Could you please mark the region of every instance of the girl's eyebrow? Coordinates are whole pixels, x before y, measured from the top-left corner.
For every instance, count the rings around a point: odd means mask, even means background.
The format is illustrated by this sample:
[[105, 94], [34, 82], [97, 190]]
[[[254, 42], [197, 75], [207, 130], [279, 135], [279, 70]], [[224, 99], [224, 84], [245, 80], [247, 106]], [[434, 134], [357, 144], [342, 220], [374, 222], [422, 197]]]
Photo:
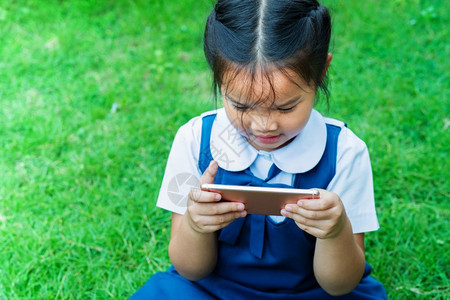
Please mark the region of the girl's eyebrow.
[[[299, 102], [302, 100], [303, 96], [304, 95], [300, 95], [293, 98], [278, 106], [276, 107], [283, 107], [287, 106], [292, 105], [297, 102]], [[245, 104], [241, 103], [235, 100], [227, 94], [225, 94], [225, 96], [228, 100], [234, 104], [243, 106], [247, 104]]]

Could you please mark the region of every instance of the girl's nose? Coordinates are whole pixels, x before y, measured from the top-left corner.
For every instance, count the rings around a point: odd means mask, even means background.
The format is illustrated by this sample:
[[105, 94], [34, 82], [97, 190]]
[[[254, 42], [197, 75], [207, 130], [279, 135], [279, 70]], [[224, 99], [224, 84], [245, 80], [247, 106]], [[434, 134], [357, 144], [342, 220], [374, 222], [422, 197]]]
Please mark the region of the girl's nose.
[[251, 117], [252, 126], [251, 126], [253, 131], [256, 132], [272, 132], [277, 130], [278, 126], [276, 118], [274, 114], [269, 112], [263, 112], [259, 111], [254, 114]]

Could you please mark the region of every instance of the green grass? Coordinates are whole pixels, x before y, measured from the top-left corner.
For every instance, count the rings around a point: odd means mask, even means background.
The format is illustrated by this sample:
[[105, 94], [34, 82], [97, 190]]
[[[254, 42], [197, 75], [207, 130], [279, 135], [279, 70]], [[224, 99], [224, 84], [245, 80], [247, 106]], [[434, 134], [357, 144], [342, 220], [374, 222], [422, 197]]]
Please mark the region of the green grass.
[[[166, 269], [169, 264], [167, 249], [170, 227], [170, 214], [154, 207], [172, 139], [178, 127], [197, 114], [214, 107], [210, 94], [209, 72], [202, 52], [202, 37], [205, 18], [212, 6], [210, 1], [117, 0], [85, 1], [0, 1], [0, 299], [90, 299], [127, 298], [155, 272]], [[331, 70], [331, 107], [328, 112], [323, 103], [317, 107], [327, 115], [343, 120], [369, 145], [373, 166], [377, 206], [381, 230], [366, 235], [367, 258], [374, 268], [373, 276], [384, 283], [391, 299], [442, 299], [450, 297], [449, 284], [449, 159], [450, 134], [448, 14], [445, 1], [328, 1], [334, 16], [333, 60]]]

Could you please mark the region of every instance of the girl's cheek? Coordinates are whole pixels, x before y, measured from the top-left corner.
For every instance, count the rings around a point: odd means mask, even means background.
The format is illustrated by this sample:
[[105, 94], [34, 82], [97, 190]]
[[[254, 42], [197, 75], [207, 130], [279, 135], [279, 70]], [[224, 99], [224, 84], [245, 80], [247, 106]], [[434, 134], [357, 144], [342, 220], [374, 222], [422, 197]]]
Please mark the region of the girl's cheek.
[[245, 131], [248, 131], [251, 125], [251, 115], [248, 113], [242, 114], [242, 113], [238, 115], [238, 122], [241, 129]]
[[240, 131], [242, 131], [242, 127], [243, 123], [242, 122], [242, 118], [237, 112], [233, 111], [227, 114], [228, 117], [233, 126]]

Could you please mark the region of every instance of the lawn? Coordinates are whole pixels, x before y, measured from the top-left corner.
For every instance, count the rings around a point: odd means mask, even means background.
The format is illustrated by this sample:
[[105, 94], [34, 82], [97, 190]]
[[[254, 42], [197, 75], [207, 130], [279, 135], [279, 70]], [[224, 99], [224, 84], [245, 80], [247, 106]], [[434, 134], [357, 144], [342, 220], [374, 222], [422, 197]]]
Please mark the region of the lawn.
[[[214, 108], [210, 91], [210, 74], [202, 53], [202, 38], [205, 19], [212, 6], [210, 0], [127, 0], [72, 1], [0, 0], [0, 299], [126, 299], [155, 272], [166, 269], [169, 264], [167, 249], [170, 227], [170, 213], [154, 207], [171, 143], [178, 127], [201, 112]], [[330, 69], [331, 89], [330, 108], [322, 101], [317, 108], [324, 114], [342, 120], [367, 143], [372, 159], [377, 208], [381, 230], [366, 235], [366, 256], [374, 269], [373, 276], [384, 283], [391, 299], [444, 299], [450, 297], [449, 282], [449, 157], [450, 139], [449, 17], [446, 1], [394, 0], [390, 1], [328, 0], [334, 20], [332, 51], [334, 58]]]

